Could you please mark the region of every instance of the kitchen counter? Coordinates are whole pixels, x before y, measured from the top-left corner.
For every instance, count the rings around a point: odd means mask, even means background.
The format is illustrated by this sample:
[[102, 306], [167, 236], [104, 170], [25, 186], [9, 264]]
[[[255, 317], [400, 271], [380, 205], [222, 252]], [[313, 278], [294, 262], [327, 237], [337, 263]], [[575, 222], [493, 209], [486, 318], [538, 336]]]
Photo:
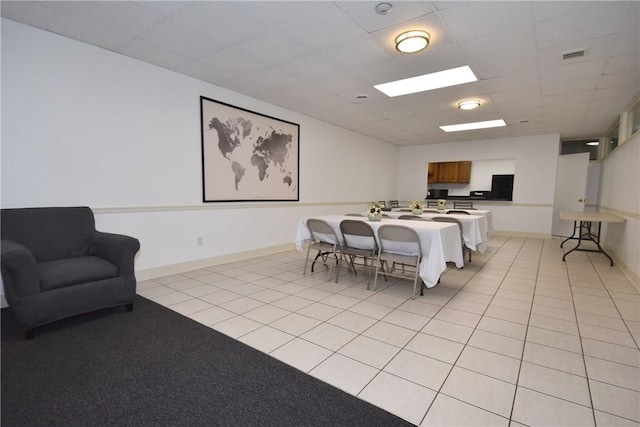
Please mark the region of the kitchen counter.
[[432, 197], [428, 197], [424, 200], [437, 200], [441, 199], [448, 200], [458, 200], [481, 201], [512, 201], [512, 200], [501, 198], [496, 198], [477, 196], [452, 196], [450, 195], [444, 198]]

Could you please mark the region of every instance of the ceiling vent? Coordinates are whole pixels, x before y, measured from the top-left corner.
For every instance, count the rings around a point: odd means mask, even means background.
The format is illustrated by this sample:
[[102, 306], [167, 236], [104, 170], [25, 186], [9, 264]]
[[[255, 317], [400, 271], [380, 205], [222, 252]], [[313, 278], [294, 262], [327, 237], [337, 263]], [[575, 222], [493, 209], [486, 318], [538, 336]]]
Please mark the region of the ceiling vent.
[[578, 48], [580, 49], [576, 49], [568, 51], [561, 52], [562, 58], [562, 60], [566, 60], [583, 57], [586, 55], [587, 48]]

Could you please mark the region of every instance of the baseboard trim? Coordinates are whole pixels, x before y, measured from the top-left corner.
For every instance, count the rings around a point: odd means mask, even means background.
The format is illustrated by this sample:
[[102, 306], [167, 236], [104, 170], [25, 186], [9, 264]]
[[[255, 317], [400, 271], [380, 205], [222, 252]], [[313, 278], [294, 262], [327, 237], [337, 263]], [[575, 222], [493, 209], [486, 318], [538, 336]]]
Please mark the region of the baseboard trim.
[[514, 237], [525, 238], [530, 238], [545, 239], [547, 240], [552, 239], [552, 235], [549, 233], [543, 233], [523, 232], [515, 231], [497, 230], [493, 230], [492, 236]]
[[174, 274], [178, 274], [207, 267], [228, 263], [240, 261], [263, 256], [271, 255], [295, 249], [295, 243], [285, 244], [236, 253], [221, 255], [222, 256], [211, 257], [180, 263], [173, 264], [136, 271], [136, 278], [138, 281], [149, 280]]

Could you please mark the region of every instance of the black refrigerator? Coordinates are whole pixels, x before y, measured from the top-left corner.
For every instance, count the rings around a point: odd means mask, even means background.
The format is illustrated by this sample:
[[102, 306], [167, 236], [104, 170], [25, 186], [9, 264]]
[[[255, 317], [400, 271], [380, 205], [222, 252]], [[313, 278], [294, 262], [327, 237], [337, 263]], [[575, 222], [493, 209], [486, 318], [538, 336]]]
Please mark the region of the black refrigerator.
[[492, 175], [492, 184], [491, 195], [493, 199], [505, 200], [512, 201], [513, 196], [514, 174], [502, 174], [500, 175]]

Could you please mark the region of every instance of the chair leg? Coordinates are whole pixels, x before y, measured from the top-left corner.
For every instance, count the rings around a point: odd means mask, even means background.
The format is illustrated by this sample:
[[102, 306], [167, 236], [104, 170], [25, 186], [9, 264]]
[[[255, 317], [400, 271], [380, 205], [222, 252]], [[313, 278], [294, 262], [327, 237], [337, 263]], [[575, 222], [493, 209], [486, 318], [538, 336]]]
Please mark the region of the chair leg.
[[341, 268], [342, 262], [344, 255], [342, 254], [340, 254], [337, 269], [335, 281], [335, 283], [338, 283], [338, 280]]
[[306, 275], [306, 271], [309, 258], [310, 246], [308, 246], [305, 262], [304, 268], [303, 271], [303, 275]]

